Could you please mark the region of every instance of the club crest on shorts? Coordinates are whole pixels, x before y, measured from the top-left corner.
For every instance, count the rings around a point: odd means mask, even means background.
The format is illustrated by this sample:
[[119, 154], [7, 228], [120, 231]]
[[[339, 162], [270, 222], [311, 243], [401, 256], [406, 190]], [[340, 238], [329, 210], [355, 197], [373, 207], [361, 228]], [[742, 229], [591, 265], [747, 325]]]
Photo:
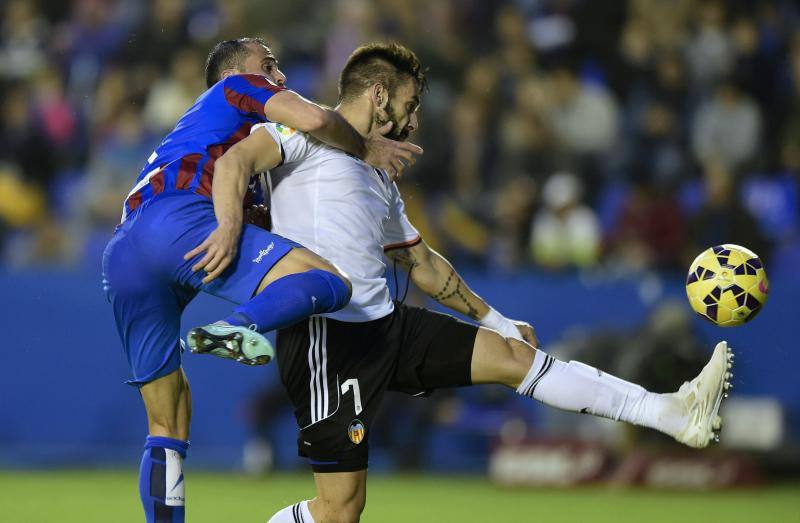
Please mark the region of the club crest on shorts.
[[350, 440], [356, 445], [360, 443], [363, 439], [365, 435], [365, 426], [361, 420], [355, 419], [350, 423], [348, 429], [348, 435]]

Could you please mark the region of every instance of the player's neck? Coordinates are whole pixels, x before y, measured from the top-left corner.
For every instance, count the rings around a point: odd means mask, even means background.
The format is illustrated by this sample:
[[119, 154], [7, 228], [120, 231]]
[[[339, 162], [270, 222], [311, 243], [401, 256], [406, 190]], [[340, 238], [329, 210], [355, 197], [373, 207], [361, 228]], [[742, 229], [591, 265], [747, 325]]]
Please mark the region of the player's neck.
[[371, 132], [373, 124], [372, 112], [369, 107], [357, 101], [350, 103], [345, 103], [338, 105], [335, 109], [340, 115], [348, 121], [359, 134], [365, 136]]

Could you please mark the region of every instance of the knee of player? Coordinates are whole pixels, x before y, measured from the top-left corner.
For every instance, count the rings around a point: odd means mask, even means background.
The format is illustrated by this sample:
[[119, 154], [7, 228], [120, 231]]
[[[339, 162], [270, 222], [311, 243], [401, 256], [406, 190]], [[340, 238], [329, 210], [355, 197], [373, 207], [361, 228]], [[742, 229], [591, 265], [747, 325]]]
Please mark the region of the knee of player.
[[499, 382], [513, 388], [517, 388], [528, 372], [533, 361], [534, 351], [531, 346], [524, 342], [511, 338], [504, 338], [502, 344], [504, 350], [497, 351], [497, 362], [499, 373]]
[[352, 296], [353, 289], [352, 284], [345, 274], [335, 269], [332, 273], [336, 276], [343, 282], [347, 289], [347, 294], [346, 303], [348, 303]]
[[336, 304], [333, 308], [338, 309], [347, 305], [351, 299], [353, 290], [352, 284], [345, 274], [338, 270], [337, 268], [332, 267], [324, 270], [329, 274], [329, 281], [332, 285], [336, 299]]

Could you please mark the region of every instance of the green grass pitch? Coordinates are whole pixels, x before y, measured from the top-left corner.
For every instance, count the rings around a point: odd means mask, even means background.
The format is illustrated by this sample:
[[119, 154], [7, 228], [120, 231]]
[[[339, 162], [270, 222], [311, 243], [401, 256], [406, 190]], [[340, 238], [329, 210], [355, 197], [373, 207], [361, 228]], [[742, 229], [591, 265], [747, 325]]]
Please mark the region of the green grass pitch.
[[[656, 492], [637, 490], [621, 490], [598, 487], [562, 490], [550, 489], [504, 489], [493, 486], [484, 479], [440, 476], [398, 476], [377, 474], [370, 478], [367, 507], [361, 521], [386, 523], [431, 522], [500, 522], [505, 521], [619, 523], [800, 523], [800, 485], [785, 485], [760, 489], [702, 493]], [[135, 473], [128, 472], [84, 471], [30, 472], [0, 471], [0, 521], [12, 523], [139, 523], [143, 521], [139, 505]], [[278, 509], [314, 495], [311, 475], [281, 474], [259, 479], [227, 474], [189, 472], [187, 479], [187, 521], [193, 523], [226, 523], [265, 522]]]

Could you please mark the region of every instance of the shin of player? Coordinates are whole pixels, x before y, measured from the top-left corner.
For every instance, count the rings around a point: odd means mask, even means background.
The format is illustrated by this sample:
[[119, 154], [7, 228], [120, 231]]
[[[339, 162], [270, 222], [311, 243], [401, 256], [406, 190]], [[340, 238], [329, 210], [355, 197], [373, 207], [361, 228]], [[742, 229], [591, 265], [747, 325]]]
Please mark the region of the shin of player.
[[145, 514], [145, 520], [149, 523], [181, 523], [185, 521], [185, 504], [186, 498], [183, 465], [189, 446], [189, 426], [191, 415], [191, 400], [187, 378], [181, 368], [170, 374], [141, 386], [140, 391], [147, 408], [149, 434], [146, 440], [139, 471], [139, 484], [140, 498]]

